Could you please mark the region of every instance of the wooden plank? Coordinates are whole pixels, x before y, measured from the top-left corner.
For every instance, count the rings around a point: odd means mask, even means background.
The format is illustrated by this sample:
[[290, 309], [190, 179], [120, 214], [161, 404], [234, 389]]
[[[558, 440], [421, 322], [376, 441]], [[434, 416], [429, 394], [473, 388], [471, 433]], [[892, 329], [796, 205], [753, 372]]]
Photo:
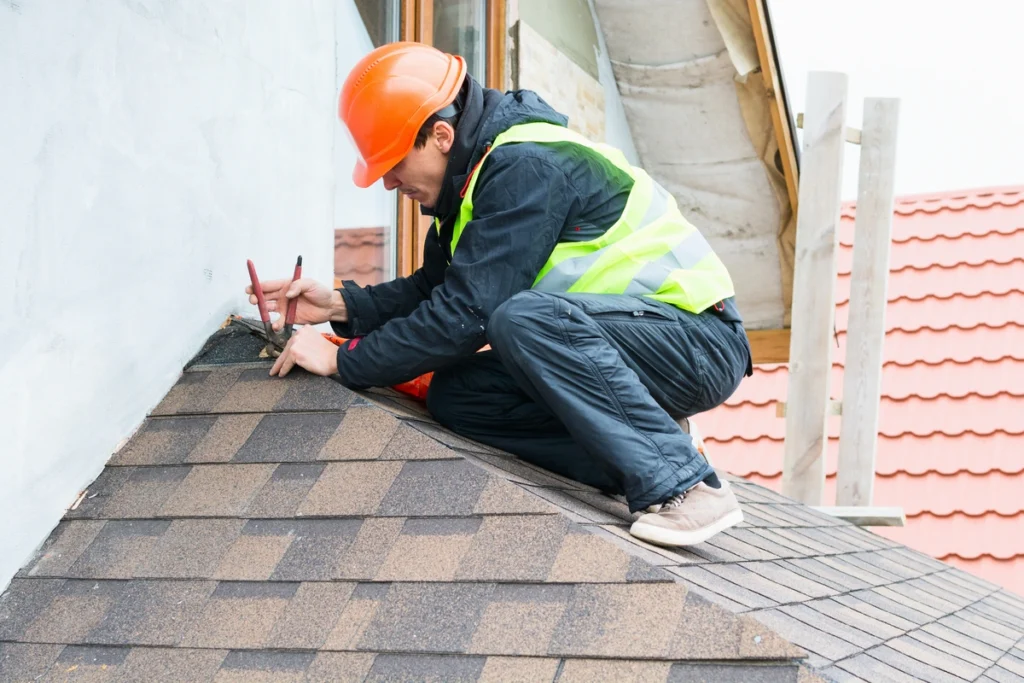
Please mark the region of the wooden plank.
[[790, 328], [768, 330], [747, 330], [746, 332], [751, 348], [753, 365], [788, 362], [791, 341]]
[[847, 409], [840, 431], [837, 479], [837, 505], [872, 505], [878, 429], [892, 224], [894, 205], [894, 184], [899, 106], [899, 100], [891, 98], [867, 98], [865, 102], [850, 286], [849, 314], [843, 382], [843, 402]]
[[[842, 416], [842, 405], [841, 401], [830, 400], [828, 404], [827, 411], [827, 416]], [[786, 417], [787, 411], [787, 403], [782, 401], [776, 403], [776, 417], [781, 418]]]
[[839, 506], [816, 506], [812, 509], [837, 518], [843, 519], [859, 526], [881, 526], [902, 527], [907, 525], [904, 511], [901, 507]]
[[842, 176], [848, 78], [845, 74], [829, 72], [811, 72], [808, 77], [806, 130], [804, 140], [802, 180], [800, 184], [800, 209], [796, 239], [796, 255], [787, 400], [792, 409], [787, 411], [782, 484], [782, 494], [809, 505], [822, 505], [825, 480], [824, 455], [827, 433], [827, 408], [830, 397], [832, 339], [834, 316], [834, 298]]
[[[854, 128], [849, 126], [845, 128], [845, 140], [850, 143], [860, 145], [862, 140], [862, 133], [861, 129]], [[796, 127], [802, 129], [803, 127], [803, 113], [798, 113], [796, 117]]]
[[796, 213], [799, 202], [798, 183], [799, 179], [794, 142], [789, 124], [789, 117], [784, 99], [777, 95], [783, 91], [777, 67], [774, 49], [768, 27], [765, 0], [748, 0], [748, 6], [763, 79], [772, 102], [771, 112], [775, 136], [778, 143], [791, 206]]
[[502, 91], [506, 91], [505, 74], [506, 48], [506, 0], [491, 0], [487, 5], [486, 82], [487, 87]]
[[781, 285], [784, 308], [783, 323], [785, 327], [791, 325], [795, 262], [794, 234], [799, 213], [799, 171], [796, 153], [796, 141], [791, 127], [781, 75], [779, 71], [769, 23], [769, 12], [764, 0], [747, 0], [753, 33], [766, 94], [770, 99], [770, 109], [775, 139], [777, 143], [791, 211], [783, 212], [777, 240], [781, 273]]

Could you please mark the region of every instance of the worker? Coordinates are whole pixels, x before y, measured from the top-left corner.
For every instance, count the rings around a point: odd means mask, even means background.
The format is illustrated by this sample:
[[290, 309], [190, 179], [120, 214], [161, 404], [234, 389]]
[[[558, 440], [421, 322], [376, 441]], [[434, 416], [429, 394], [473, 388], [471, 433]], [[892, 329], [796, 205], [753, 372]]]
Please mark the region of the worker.
[[630, 529], [636, 537], [665, 546], [694, 545], [743, 520], [741, 509], [727, 481], [719, 477], [677, 421], [720, 405], [752, 371], [750, 347], [735, 304], [732, 278], [701, 233], [681, 213], [673, 196], [614, 148], [590, 141], [567, 129], [567, 119], [531, 90], [503, 92], [484, 88], [467, 73], [465, 59], [420, 43], [398, 42], [376, 48], [355, 65], [341, 89], [338, 115], [358, 154], [352, 180], [361, 189], [378, 182], [418, 202], [423, 213], [435, 219], [424, 243], [423, 265], [411, 275], [370, 287], [347, 282], [337, 291], [308, 279], [271, 281], [263, 284], [270, 311], [282, 311], [297, 296], [297, 323], [330, 323], [347, 342], [338, 348], [311, 327], [298, 329], [270, 372], [283, 377], [296, 365], [356, 389], [394, 385], [433, 371], [426, 406], [438, 422], [453, 431], [610, 494], [624, 496], [631, 512], [641, 512]]

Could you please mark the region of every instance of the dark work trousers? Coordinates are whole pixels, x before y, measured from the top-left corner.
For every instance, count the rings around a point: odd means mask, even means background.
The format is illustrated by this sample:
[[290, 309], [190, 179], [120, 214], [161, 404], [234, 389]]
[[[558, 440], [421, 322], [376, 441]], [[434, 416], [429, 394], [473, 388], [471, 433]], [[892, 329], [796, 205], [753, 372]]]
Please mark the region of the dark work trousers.
[[426, 406], [440, 423], [460, 434], [511, 453], [531, 463], [612, 494], [624, 494], [632, 512], [662, 502], [707, 478], [713, 471], [675, 420], [711, 409], [727, 400], [750, 369], [750, 349], [741, 322], [727, 322], [711, 311], [696, 315], [663, 303], [629, 295], [556, 294], [528, 290], [515, 295], [496, 310], [485, 329], [492, 348], [433, 375]]

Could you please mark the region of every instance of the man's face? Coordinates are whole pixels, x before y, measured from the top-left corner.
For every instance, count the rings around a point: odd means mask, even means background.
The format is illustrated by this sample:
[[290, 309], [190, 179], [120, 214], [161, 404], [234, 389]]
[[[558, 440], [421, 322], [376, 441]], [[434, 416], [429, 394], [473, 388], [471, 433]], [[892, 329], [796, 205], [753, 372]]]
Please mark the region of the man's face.
[[436, 123], [424, 146], [420, 148], [414, 147], [403, 160], [382, 177], [386, 190], [397, 190], [429, 208], [433, 208], [438, 200], [444, 178], [450, 152], [454, 139], [454, 128], [449, 124], [442, 121]]

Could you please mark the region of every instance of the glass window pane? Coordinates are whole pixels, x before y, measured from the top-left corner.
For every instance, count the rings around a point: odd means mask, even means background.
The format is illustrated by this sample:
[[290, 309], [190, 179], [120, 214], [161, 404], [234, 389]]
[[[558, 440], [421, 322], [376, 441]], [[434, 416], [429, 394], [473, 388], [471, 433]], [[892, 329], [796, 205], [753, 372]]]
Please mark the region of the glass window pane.
[[[340, 288], [342, 280], [352, 280], [361, 285], [372, 285], [393, 279], [396, 275], [397, 194], [384, 189], [380, 182], [367, 189], [357, 188], [351, 180], [356, 157], [351, 141], [335, 116], [335, 200], [333, 241], [335, 286]], [[338, 0], [336, 33], [337, 77], [337, 93], [351, 69], [359, 59], [375, 47], [399, 40], [400, 34], [401, 0]]]
[[486, 81], [486, 0], [433, 0], [433, 44], [443, 51], [460, 55], [466, 59], [469, 73], [483, 85]]

